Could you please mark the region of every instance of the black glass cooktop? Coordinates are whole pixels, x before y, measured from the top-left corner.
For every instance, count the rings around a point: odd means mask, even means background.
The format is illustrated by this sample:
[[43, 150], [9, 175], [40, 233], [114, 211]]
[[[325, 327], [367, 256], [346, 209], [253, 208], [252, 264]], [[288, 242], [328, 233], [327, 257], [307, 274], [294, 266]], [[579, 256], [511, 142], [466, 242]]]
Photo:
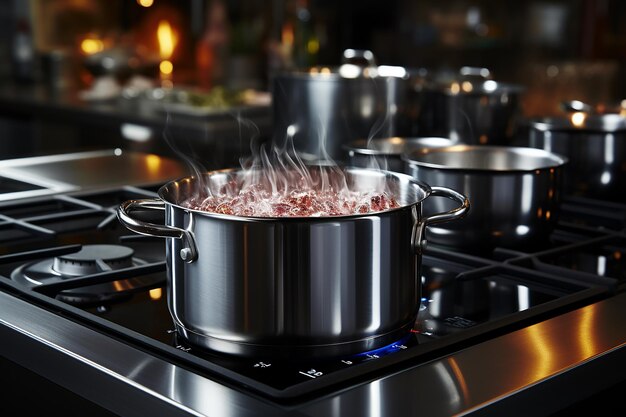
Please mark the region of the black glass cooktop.
[[[547, 247], [523, 252], [500, 248], [485, 256], [468, 255], [431, 245], [421, 259], [422, 300], [415, 300], [420, 312], [414, 328], [399, 340], [379, 349], [347, 356], [318, 359], [299, 358], [235, 357], [210, 352], [190, 345], [177, 336], [167, 306], [165, 246], [162, 240], [134, 234], [123, 227], [114, 216], [117, 206], [128, 199], [155, 197], [155, 189], [122, 188], [113, 191], [55, 196], [28, 203], [16, 202], [0, 206], [0, 289], [55, 312], [103, 333], [197, 372], [260, 395], [290, 401], [343, 387], [371, 377], [420, 363], [589, 303], [608, 295], [625, 281], [626, 237], [624, 230], [626, 207], [610, 207], [610, 216], [602, 216], [592, 202], [572, 202]], [[120, 264], [122, 269], [111, 269], [106, 265]], [[93, 253], [98, 253], [98, 260], [88, 258]]]

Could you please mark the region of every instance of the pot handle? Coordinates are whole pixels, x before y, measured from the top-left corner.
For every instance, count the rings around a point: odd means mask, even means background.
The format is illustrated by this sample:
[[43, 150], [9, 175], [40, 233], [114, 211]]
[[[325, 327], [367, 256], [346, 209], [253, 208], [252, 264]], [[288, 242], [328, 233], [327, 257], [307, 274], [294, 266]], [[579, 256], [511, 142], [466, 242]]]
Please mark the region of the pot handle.
[[157, 237], [182, 239], [183, 247], [180, 251], [179, 255], [184, 262], [191, 263], [197, 259], [198, 254], [194, 238], [191, 232], [176, 227], [165, 225], [160, 225], [137, 220], [130, 215], [131, 212], [139, 210], [165, 210], [165, 203], [159, 199], [145, 199], [141, 200], [131, 200], [121, 203], [117, 211], [117, 216], [121, 223], [130, 230], [140, 234]]
[[417, 221], [414, 225], [411, 239], [411, 243], [414, 251], [418, 254], [422, 253], [426, 247], [427, 243], [424, 236], [426, 226], [433, 224], [445, 222], [462, 218], [466, 215], [470, 208], [470, 201], [466, 196], [446, 187], [440, 187], [432, 186], [430, 196], [438, 196], [445, 197], [460, 203], [461, 205], [447, 212], [437, 214], [424, 218], [421, 222]]

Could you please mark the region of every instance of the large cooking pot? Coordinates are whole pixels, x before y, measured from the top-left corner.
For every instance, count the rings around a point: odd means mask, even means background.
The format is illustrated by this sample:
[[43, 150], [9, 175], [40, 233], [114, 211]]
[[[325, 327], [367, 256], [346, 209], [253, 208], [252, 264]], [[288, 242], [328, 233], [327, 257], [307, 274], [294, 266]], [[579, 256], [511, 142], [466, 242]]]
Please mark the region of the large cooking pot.
[[462, 67], [458, 73], [440, 71], [424, 77], [416, 77], [414, 85], [417, 103], [417, 129], [414, 133], [420, 136], [433, 136], [448, 137], [460, 143], [475, 145], [511, 145], [521, 112], [521, 96], [524, 90], [521, 85], [499, 82], [493, 79], [489, 70], [484, 68]]
[[[435, 184], [459, 190], [472, 201], [472, 212], [459, 224], [438, 225], [428, 228], [427, 237], [430, 242], [473, 252], [488, 252], [497, 247], [516, 249], [537, 249], [538, 245], [545, 245], [557, 219], [561, 198], [562, 170], [568, 159], [540, 149], [521, 147], [471, 145], [458, 145], [450, 147], [415, 151], [403, 156], [406, 165], [405, 172], [429, 184]], [[445, 210], [445, 204], [438, 200], [430, 200], [425, 208], [425, 214], [429, 211]]]
[[304, 159], [324, 159], [329, 157], [337, 161], [345, 161], [345, 155], [342, 145], [359, 138], [402, 136], [408, 132], [411, 123], [408, 108], [410, 87], [409, 83], [410, 73], [402, 67], [392, 66], [377, 66], [372, 51], [345, 50], [343, 64], [338, 67], [315, 67], [297, 70], [283, 71], [272, 76], [271, 82], [274, 141], [280, 148], [290, 138]]
[[[167, 238], [168, 305], [178, 333], [194, 345], [229, 354], [311, 356], [354, 353], [380, 347], [407, 335], [416, 320], [421, 291], [419, 275], [425, 226], [461, 218], [469, 209], [469, 200], [455, 191], [440, 187], [431, 187], [404, 174], [356, 168], [344, 168], [348, 188], [355, 191], [388, 189], [398, 200], [400, 207], [386, 211], [357, 215], [320, 217], [242, 217], [189, 209], [181, 205], [189, 196], [202, 195], [202, 190], [229, 184], [240, 184], [247, 174], [240, 170], [228, 170], [206, 173], [201, 179], [190, 177], [168, 183], [158, 190], [159, 199], [125, 201], [118, 209], [119, 220], [128, 228], [138, 233]], [[433, 196], [441, 196], [457, 201], [457, 208], [425, 218], [422, 214], [422, 201]], [[155, 209], [165, 211], [164, 225], [147, 223], [136, 216]], [[338, 175], [337, 170], [321, 167], [328, 170], [329, 175]]]
[[575, 112], [568, 116], [530, 120], [529, 144], [533, 147], [539, 148], [566, 156], [570, 162], [566, 170], [564, 191], [568, 194], [622, 202], [626, 202], [626, 117], [618, 114], [589, 114], [581, 112]]
[[374, 168], [399, 172], [404, 172], [404, 162], [402, 159], [402, 155], [413, 150], [435, 148], [455, 145], [454, 141], [448, 138], [434, 137], [391, 137], [388, 138], [358, 139], [343, 146], [348, 155], [348, 164], [351, 166], [367, 168]]

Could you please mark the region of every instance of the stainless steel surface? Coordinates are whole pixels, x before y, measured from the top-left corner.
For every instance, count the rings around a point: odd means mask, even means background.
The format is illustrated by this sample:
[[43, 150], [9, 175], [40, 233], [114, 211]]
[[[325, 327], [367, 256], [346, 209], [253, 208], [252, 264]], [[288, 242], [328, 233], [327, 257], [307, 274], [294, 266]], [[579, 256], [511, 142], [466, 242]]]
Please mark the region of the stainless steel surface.
[[3, 341], [0, 348], [0, 353], [9, 359], [21, 363], [56, 383], [64, 386], [122, 416], [166, 415], [171, 416], [218, 416], [299, 415], [282, 411], [265, 402], [240, 393], [218, 382], [194, 373], [102, 334], [3, 293], [0, 293], [0, 331]]
[[0, 202], [22, 198], [29, 198], [55, 194], [61, 192], [66, 192], [90, 189], [102, 189], [127, 185], [145, 185], [158, 184], [182, 177], [188, 173], [184, 165], [172, 159], [157, 155], [111, 149], [105, 150], [13, 159], [0, 161], [0, 176], [33, 185], [33, 189], [9, 193], [0, 193]]
[[538, 119], [530, 121], [530, 131], [529, 142], [530, 146], [561, 154], [569, 158], [570, 163], [566, 170], [564, 187], [566, 192], [577, 195], [619, 201], [626, 201], [624, 194], [626, 187], [626, 118], [618, 114], [596, 114], [574, 113], [569, 117]]
[[[257, 218], [231, 216], [184, 208], [180, 203], [197, 194], [201, 184], [215, 189], [244, 173], [232, 170], [209, 173], [202, 179], [188, 178], [166, 184], [158, 192], [165, 205], [165, 226], [142, 223], [132, 218], [127, 210], [130, 206], [141, 207], [142, 203], [122, 204], [118, 212], [120, 220], [132, 230], [169, 238], [166, 245], [168, 266], [168, 306], [180, 333], [191, 342], [217, 351], [242, 355], [256, 354], [321, 356], [371, 350], [396, 340], [413, 326], [419, 306], [420, 294], [419, 272], [424, 228], [427, 224], [455, 220], [468, 210], [467, 198], [453, 191], [439, 188], [433, 194], [455, 199], [460, 206], [425, 219], [421, 213], [421, 202], [431, 194], [431, 187], [403, 174], [354, 168], [345, 169], [347, 183], [352, 190], [369, 190], [387, 186], [402, 206], [396, 209], [359, 215], [319, 217]], [[197, 260], [190, 262], [186, 258], [187, 243], [177, 231], [185, 231], [197, 248]]]
[[[453, 147], [416, 151], [405, 155], [406, 172], [418, 179], [432, 185], [440, 185], [457, 190], [467, 196], [471, 202], [472, 208], [468, 215], [458, 222], [428, 228], [427, 239], [433, 243], [472, 250], [490, 250], [498, 246], [509, 248], [520, 248], [530, 244], [545, 243], [557, 220], [561, 196], [562, 169], [567, 159], [535, 148], [473, 145], [459, 145]], [[429, 211], [446, 211], [446, 200], [427, 200], [424, 206], [425, 214]]]
[[499, 82], [492, 79], [489, 71], [485, 69], [475, 69], [463, 67], [458, 73], [436, 73], [415, 84], [415, 90], [417, 103], [417, 131], [420, 136], [437, 136], [448, 137], [461, 143], [477, 145], [508, 145], [512, 140], [521, 112], [521, 96], [524, 90], [521, 85]]
[[[518, 416], [532, 416], [549, 415], [565, 402], [580, 399], [590, 390], [603, 388], [624, 378], [623, 367], [626, 362], [626, 321], [618, 319], [620, 311], [626, 311], [626, 293], [617, 297], [594, 304], [457, 352], [424, 365], [411, 368], [390, 376], [377, 379], [350, 390], [315, 401], [299, 410], [311, 416], [380, 416], [384, 415], [405, 416], [443, 416], [476, 414]], [[622, 369], [611, 369], [611, 365], [606, 365], [595, 374], [604, 378], [578, 380], [570, 392], [562, 389], [538, 393], [537, 386], [556, 387], [560, 377], [570, 372], [575, 374], [577, 368], [591, 367], [590, 360], [601, 362], [609, 357], [617, 362], [612, 363]], [[515, 400], [515, 396], [523, 398], [525, 389], [536, 394], [531, 401]], [[508, 403], [508, 407], [502, 407], [501, 403]]]
[[404, 163], [401, 157], [402, 154], [413, 150], [452, 146], [456, 143], [449, 138], [435, 137], [390, 137], [385, 138], [359, 139], [344, 145], [343, 148], [348, 156], [348, 164], [352, 166], [368, 168], [375, 168], [400, 172], [404, 172]]
[[621, 294], [424, 363], [405, 367], [402, 371], [376, 377], [346, 389], [313, 399], [285, 406], [251, 396], [221, 383], [211, 376], [201, 376], [62, 317], [4, 293], [0, 293], [0, 354], [26, 366], [49, 379], [122, 416], [166, 415], [177, 416], [377, 416], [388, 415], [403, 416], [499, 415], [546, 415], [624, 379], [623, 371], [626, 360], [626, 320], [626, 294]]
[[296, 149], [310, 159], [322, 159], [329, 157], [335, 160], [346, 160], [346, 155], [341, 146], [359, 138], [386, 137], [407, 134], [410, 123], [408, 112], [410, 84], [408, 71], [401, 67], [375, 66], [372, 61], [366, 59], [365, 66], [352, 63], [345, 63], [338, 68], [316, 67], [304, 70], [283, 72], [275, 75], [271, 81], [274, 134], [273, 141], [280, 146], [284, 146], [287, 137], [292, 138]]

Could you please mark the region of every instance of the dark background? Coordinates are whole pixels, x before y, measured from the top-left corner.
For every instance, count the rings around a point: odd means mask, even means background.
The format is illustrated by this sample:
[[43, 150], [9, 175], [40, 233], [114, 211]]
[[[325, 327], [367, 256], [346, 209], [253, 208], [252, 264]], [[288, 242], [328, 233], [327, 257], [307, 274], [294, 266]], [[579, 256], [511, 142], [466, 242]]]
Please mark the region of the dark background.
[[[212, 4], [221, 3], [226, 9], [225, 30], [227, 37], [222, 65], [232, 68], [239, 56], [254, 58], [255, 87], [267, 88], [269, 74], [280, 65], [273, 62], [271, 45], [283, 42], [283, 29], [290, 24], [295, 32], [291, 56], [293, 66], [336, 65], [340, 63], [342, 51], [347, 48], [371, 49], [380, 63], [432, 69], [457, 68], [465, 65], [488, 67], [498, 80], [518, 82], [528, 86], [532, 97], [540, 89], [545, 94], [566, 94], [590, 101], [617, 101], [626, 96], [626, 81], [620, 76], [626, 63], [626, 3], [618, 0], [539, 0], [508, 2], [493, 0], [432, 0], [342, 1], [320, 0], [154, 0], [151, 7], [141, 7], [138, 0], [94, 0], [87, 2], [64, 0], [23, 2], [12, 0], [0, 4], [0, 31], [0, 76], [16, 78], [15, 60], [12, 56], [16, 35], [26, 23], [37, 54], [42, 54], [58, 48], [75, 52], [79, 38], [88, 33], [154, 46], [153, 27], [156, 20], [165, 17], [175, 22], [180, 37], [174, 59], [182, 81], [191, 84], [198, 81], [197, 50], [208, 29]], [[313, 38], [320, 45], [314, 54], [306, 54], [307, 42]], [[533, 97], [527, 111], [545, 113]]]

